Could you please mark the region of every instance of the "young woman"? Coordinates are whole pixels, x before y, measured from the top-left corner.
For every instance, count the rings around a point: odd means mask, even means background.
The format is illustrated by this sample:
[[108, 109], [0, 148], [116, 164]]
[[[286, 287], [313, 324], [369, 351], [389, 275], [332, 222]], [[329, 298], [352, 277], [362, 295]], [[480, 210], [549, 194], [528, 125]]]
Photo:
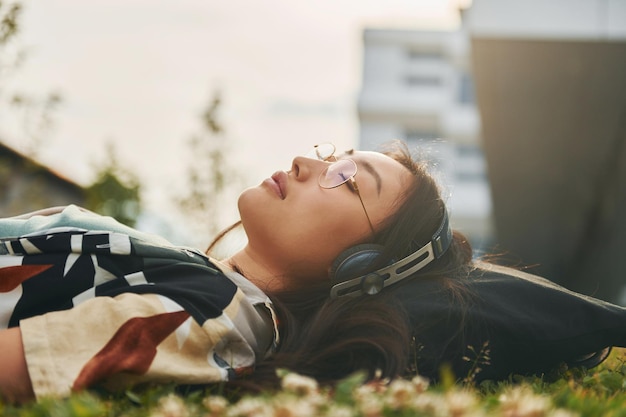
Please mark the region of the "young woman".
[[381, 152], [349, 152], [338, 155], [332, 145], [319, 145], [306, 157], [295, 157], [290, 170], [278, 172], [258, 186], [244, 191], [239, 198], [240, 219], [248, 239], [245, 248], [219, 263], [192, 249], [173, 247], [165, 241], [72, 206], [0, 221], [0, 329], [0, 392], [9, 399], [21, 401], [100, 385], [114, 389], [144, 382], [172, 382], [195, 385], [229, 380], [253, 388], [275, 381], [275, 368], [286, 368], [331, 383], [357, 370], [365, 370], [369, 376], [398, 377], [410, 369], [435, 379], [442, 364], [448, 363], [459, 377], [502, 378], [513, 372], [543, 372], [562, 362], [592, 366], [604, 359], [609, 346], [626, 346], [626, 309], [569, 292], [537, 277], [472, 261], [472, 251], [464, 236], [449, 229], [448, 214], [434, 181], [401, 144]]

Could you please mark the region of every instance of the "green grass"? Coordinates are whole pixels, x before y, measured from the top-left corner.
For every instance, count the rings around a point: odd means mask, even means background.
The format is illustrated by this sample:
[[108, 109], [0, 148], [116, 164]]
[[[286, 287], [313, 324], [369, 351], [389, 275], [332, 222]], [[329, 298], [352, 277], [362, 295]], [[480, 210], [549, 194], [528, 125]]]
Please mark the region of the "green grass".
[[451, 378], [444, 378], [442, 383], [433, 386], [418, 376], [411, 380], [398, 380], [388, 384], [362, 384], [361, 376], [355, 375], [345, 380], [332, 392], [317, 387], [315, 381], [293, 374], [283, 375], [283, 391], [272, 395], [247, 396], [237, 401], [229, 401], [208, 391], [195, 391], [182, 396], [173, 386], [163, 386], [111, 395], [94, 392], [76, 393], [69, 398], [60, 400], [44, 399], [37, 403], [15, 406], [0, 403], [0, 415], [25, 417], [54, 416], [90, 417], [95, 416], [138, 416], [169, 417], [204, 416], [289, 417], [326, 416], [346, 417], [355, 416], [375, 417], [380, 416], [485, 416], [530, 417], [550, 416], [561, 417], [578, 415], [583, 416], [626, 416], [626, 349], [615, 349], [607, 361], [593, 370], [564, 369], [544, 377], [513, 377], [507, 382], [485, 382], [477, 386], [453, 383]]

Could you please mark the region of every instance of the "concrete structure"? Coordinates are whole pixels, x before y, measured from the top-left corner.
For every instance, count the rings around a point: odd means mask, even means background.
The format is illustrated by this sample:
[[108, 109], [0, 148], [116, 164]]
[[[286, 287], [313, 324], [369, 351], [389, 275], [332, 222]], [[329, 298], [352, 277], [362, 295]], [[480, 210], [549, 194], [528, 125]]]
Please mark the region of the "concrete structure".
[[469, 41], [464, 31], [439, 31], [366, 29], [364, 33], [363, 82], [358, 102], [358, 112], [360, 123], [360, 149], [376, 149], [379, 145], [392, 139], [402, 139], [425, 152], [425, 156], [435, 167], [435, 172], [449, 197], [447, 203], [451, 213], [452, 227], [464, 231], [476, 249], [488, 248], [492, 242], [491, 203], [484, 158], [481, 148], [479, 117], [475, 104], [470, 61]]
[[85, 205], [85, 197], [83, 188], [77, 184], [26, 156], [5, 145], [0, 142], [0, 217], [7, 217], [32, 211], [46, 207], [71, 204]]
[[466, 24], [471, 40], [475, 82], [491, 185], [498, 242], [509, 255], [512, 262], [537, 266], [531, 270], [575, 290], [625, 304], [624, 286], [626, 282], [626, 98], [626, 2], [622, 0], [475, 0], [466, 14]]

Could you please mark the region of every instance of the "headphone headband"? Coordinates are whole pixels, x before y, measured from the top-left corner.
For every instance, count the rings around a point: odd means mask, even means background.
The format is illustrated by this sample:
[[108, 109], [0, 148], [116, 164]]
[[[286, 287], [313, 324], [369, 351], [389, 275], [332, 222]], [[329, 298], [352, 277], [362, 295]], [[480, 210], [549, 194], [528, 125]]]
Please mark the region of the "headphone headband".
[[415, 273], [423, 268], [434, 260], [440, 258], [448, 249], [452, 241], [452, 231], [449, 225], [449, 221], [447, 210], [444, 210], [444, 214], [442, 222], [437, 230], [433, 235], [429, 242], [406, 257], [390, 265], [367, 274], [335, 284], [331, 289], [331, 298], [346, 296], [355, 297], [363, 294], [367, 294], [371, 295], [379, 292], [385, 287], [387, 287]]

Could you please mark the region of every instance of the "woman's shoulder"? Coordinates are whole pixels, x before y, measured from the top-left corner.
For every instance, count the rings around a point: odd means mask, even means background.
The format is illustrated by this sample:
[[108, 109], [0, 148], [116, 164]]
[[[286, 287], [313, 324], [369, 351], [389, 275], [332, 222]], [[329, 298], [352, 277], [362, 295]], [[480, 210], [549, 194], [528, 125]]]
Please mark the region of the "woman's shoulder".
[[269, 297], [259, 288], [244, 276], [218, 260], [209, 257], [209, 261], [214, 265], [232, 282], [236, 285], [243, 295], [243, 298], [239, 300], [239, 310], [243, 313], [236, 316], [246, 319], [239, 322], [238, 326], [241, 330], [250, 335], [260, 349], [256, 353], [261, 357], [272, 353], [278, 345], [279, 341], [279, 335], [277, 315], [275, 308]]
[[92, 231], [102, 231], [120, 233], [139, 239], [162, 245], [172, 245], [168, 240], [158, 235], [141, 231], [124, 224], [109, 216], [102, 215], [76, 205], [69, 205], [43, 209], [13, 217], [0, 219], [0, 238], [17, 237], [61, 227], [81, 228]]
[[231, 281], [242, 291], [250, 302], [254, 304], [261, 304], [272, 303], [266, 294], [243, 275], [240, 273], [235, 271], [227, 265], [220, 261], [209, 256], [209, 261], [214, 265]]

